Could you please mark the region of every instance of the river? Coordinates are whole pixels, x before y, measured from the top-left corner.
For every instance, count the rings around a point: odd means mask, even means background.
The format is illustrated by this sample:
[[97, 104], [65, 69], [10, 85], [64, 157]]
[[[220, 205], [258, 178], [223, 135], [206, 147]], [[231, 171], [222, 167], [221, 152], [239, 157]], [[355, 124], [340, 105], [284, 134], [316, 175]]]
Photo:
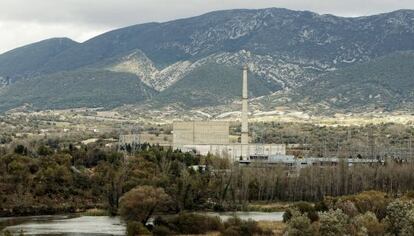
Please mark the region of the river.
[[225, 221], [232, 217], [236, 216], [243, 220], [247, 220], [251, 219], [257, 221], [282, 221], [283, 219], [283, 213], [285, 212], [227, 212], [221, 213], [209, 212], [207, 213], [201, 213], [211, 216], [219, 216], [223, 222], [224, 221]]
[[8, 231], [17, 236], [21, 231], [26, 235], [36, 235], [41, 236], [46, 235], [50, 236], [55, 235], [73, 236], [100, 235], [125, 235], [125, 225], [118, 217], [96, 216], [40, 216], [36, 217], [27, 217], [5, 218], [0, 218], [0, 225], [6, 226], [2, 231]]
[[[22, 231], [25, 235], [50, 236], [80, 236], [103, 235], [125, 235], [125, 224], [121, 221], [119, 217], [97, 216], [58, 215], [56, 216], [45, 216], [23, 217], [18, 217], [0, 218], [0, 229], [4, 227], [3, 232], [7, 230], [14, 235], [18, 235]], [[225, 213], [196, 213], [212, 216], [219, 216], [224, 221], [235, 215], [245, 220], [251, 219], [257, 221], [282, 221], [283, 212], [264, 213], [262, 212], [227, 212]]]

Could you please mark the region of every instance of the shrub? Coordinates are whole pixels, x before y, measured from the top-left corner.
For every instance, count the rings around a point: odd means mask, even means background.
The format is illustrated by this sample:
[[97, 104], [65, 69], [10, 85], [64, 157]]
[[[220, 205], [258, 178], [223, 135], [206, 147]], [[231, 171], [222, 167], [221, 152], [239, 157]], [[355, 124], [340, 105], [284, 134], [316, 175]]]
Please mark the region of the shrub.
[[376, 214], [377, 218], [381, 220], [382, 219], [386, 216], [386, 208], [390, 201], [386, 193], [375, 191], [368, 191], [355, 195], [349, 196], [345, 196], [340, 198], [337, 204], [339, 204], [339, 202], [344, 202], [348, 201], [353, 202], [356, 207], [358, 210], [358, 212], [363, 214], [367, 212], [368, 211], [370, 211]]
[[237, 236], [241, 235], [239, 233], [240, 230], [239, 227], [233, 226], [231, 226], [227, 228], [221, 232], [221, 235], [224, 236]]
[[410, 202], [403, 201], [397, 200], [388, 205], [387, 210], [387, 216], [385, 219], [387, 226], [387, 232], [396, 235], [404, 235], [401, 233], [405, 232], [412, 227], [412, 224], [414, 224], [414, 203], [410, 201]]
[[126, 220], [139, 221], [144, 225], [154, 212], [158, 210], [160, 206], [166, 202], [169, 198], [169, 197], [162, 188], [155, 188], [151, 186], [139, 186], [126, 193], [120, 200], [120, 215]]
[[340, 209], [347, 215], [352, 218], [353, 217], [359, 214], [359, 212], [357, 208], [354, 203], [348, 200], [344, 201], [341, 201], [336, 204], [336, 207]]
[[168, 226], [160, 225], [156, 225], [153, 230], [153, 235], [158, 236], [162, 236], [173, 235], [176, 234], [167, 227]]
[[226, 236], [235, 235], [245, 236], [256, 235], [267, 235], [267, 234], [271, 235], [271, 232], [266, 232], [261, 229], [258, 225], [257, 222], [250, 220], [246, 221], [241, 219], [237, 217], [233, 217], [224, 223], [224, 230], [222, 230], [221, 234]]
[[283, 222], [286, 223], [292, 218], [294, 210], [290, 209], [288, 209], [284, 212], [283, 217]]
[[3, 236], [11, 236], [13, 235], [9, 232], [11, 231], [6, 230], [3, 232]]
[[313, 205], [307, 202], [298, 202], [293, 205], [293, 207], [298, 209], [301, 213], [306, 213], [314, 211], [314, 209]]
[[180, 233], [189, 234], [200, 234], [205, 233], [209, 231], [220, 230], [222, 225], [221, 220], [217, 217], [211, 217], [194, 214], [180, 214], [178, 217], [175, 225], [178, 227]]
[[53, 153], [53, 151], [49, 148], [46, 146], [42, 145], [40, 146], [39, 146], [37, 150], [37, 154], [41, 156], [45, 156], [49, 155]]
[[330, 211], [320, 213], [319, 218], [320, 216], [320, 228], [319, 230], [321, 235], [328, 236], [345, 235], [347, 231], [348, 222], [350, 218], [339, 209], [335, 210], [328, 210]]
[[315, 211], [311, 211], [313, 212], [309, 212], [308, 211], [307, 216], [310, 220], [311, 222], [315, 222], [319, 220], [319, 216], [317, 212]]
[[172, 232], [184, 234], [202, 234], [206, 233], [210, 231], [220, 231], [223, 229], [223, 225], [219, 217], [213, 217], [196, 214], [188, 213], [182, 213], [167, 220], [159, 217], [155, 221], [156, 227], [163, 226], [167, 228]]
[[328, 206], [327, 206], [325, 201], [319, 201], [321, 202], [317, 202], [314, 207], [314, 210], [317, 212], [322, 212], [327, 211], [329, 210]]
[[299, 236], [314, 235], [312, 225], [310, 220], [305, 214], [295, 213], [288, 222], [287, 225], [286, 234], [289, 236]]
[[151, 234], [145, 227], [142, 223], [135, 221], [129, 221], [127, 224], [127, 236], [145, 235], [151, 235]]
[[383, 224], [379, 222], [375, 214], [371, 212], [366, 212], [365, 214], [361, 214], [357, 216], [352, 220], [354, 225], [355, 225], [358, 232], [359, 233], [364, 233], [369, 236], [377, 236], [384, 235], [385, 231], [385, 228]]
[[15, 153], [18, 154], [23, 155], [27, 155], [28, 151], [26, 147], [20, 144], [16, 146], [14, 150]]
[[405, 193], [403, 197], [407, 199], [414, 199], [414, 191], [407, 191], [409, 192]]
[[404, 236], [409, 236], [413, 235], [414, 231], [414, 209], [410, 209], [407, 213], [405, 220], [405, 224], [402, 230], [401, 235]]
[[213, 211], [218, 212], [224, 212], [225, 210], [224, 206], [220, 204], [215, 204], [213, 207]]
[[312, 204], [305, 202], [300, 202], [293, 205], [293, 209], [288, 209], [284, 212], [283, 217], [283, 222], [288, 222], [293, 215], [297, 211], [307, 216], [311, 221], [312, 222], [318, 221], [319, 217], [316, 211], [315, 210], [314, 206], [312, 206]]

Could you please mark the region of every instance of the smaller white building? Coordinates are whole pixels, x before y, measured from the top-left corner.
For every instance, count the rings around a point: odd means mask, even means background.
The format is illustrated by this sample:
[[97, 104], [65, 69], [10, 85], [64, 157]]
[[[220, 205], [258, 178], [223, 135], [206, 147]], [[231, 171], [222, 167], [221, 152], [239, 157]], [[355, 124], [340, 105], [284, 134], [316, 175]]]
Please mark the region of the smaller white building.
[[[210, 154], [228, 158], [234, 161], [238, 161], [242, 155], [243, 145], [239, 143], [233, 144], [209, 144], [187, 145], [183, 145], [176, 147], [184, 152], [190, 152], [192, 151], [200, 155], [205, 155]], [[286, 144], [248, 144], [248, 156], [250, 157], [265, 156], [270, 157], [268, 156], [286, 155]]]

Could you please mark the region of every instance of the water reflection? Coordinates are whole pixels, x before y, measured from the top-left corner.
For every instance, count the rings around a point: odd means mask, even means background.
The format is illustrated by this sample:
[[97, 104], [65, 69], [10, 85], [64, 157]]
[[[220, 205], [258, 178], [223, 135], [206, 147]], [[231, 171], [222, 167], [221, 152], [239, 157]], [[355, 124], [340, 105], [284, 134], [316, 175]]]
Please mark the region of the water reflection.
[[0, 219], [0, 225], [9, 225], [3, 231], [7, 230], [13, 234], [18, 234], [22, 232], [26, 235], [47, 235], [51, 236], [54, 235], [73, 236], [96, 235], [125, 235], [125, 226], [118, 217], [94, 216], [83, 216], [79, 217], [63, 216], [45, 216], [41, 217], [30, 217], [4, 218]]
[[[48, 216], [0, 218], [0, 230], [4, 227], [3, 231], [7, 230], [14, 235], [19, 235], [21, 231], [25, 235], [50, 236], [56, 235], [63, 236], [78, 236], [101, 235], [125, 235], [126, 227], [119, 217], [95, 216]], [[244, 220], [251, 219], [257, 221], [282, 221], [283, 217], [283, 212], [273, 212], [269, 213], [261, 212], [233, 212], [215, 213], [211, 212], [207, 213], [199, 212], [196, 214], [202, 214], [212, 216], [219, 216], [223, 222], [232, 217], [236, 216]]]
[[256, 221], [282, 221], [283, 219], [283, 212], [232, 212], [216, 213], [212, 212], [210, 213], [201, 213], [211, 216], [219, 216], [222, 221], [225, 221], [232, 217], [236, 216], [243, 220], [248, 220], [250, 219]]

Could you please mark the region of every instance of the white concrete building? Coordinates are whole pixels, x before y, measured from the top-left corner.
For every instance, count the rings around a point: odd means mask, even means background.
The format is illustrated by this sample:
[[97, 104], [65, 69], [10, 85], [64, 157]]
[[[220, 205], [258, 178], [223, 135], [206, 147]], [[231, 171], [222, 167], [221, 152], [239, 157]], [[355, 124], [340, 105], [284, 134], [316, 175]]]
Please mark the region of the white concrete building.
[[203, 155], [211, 154], [229, 158], [234, 161], [245, 160], [256, 159], [267, 158], [271, 156], [286, 156], [286, 144], [249, 144], [248, 130], [248, 70], [247, 66], [244, 66], [242, 80], [243, 87], [242, 94], [242, 116], [241, 139], [241, 143], [229, 143], [229, 123], [220, 121], [210, 121], [174, 122], [173, 127], [173, 149], [180, 149], [185, 152], [192, 151], [198, 154]]
[[277, 155], [286, 155], [286, 145], [282, 144], [253, 144], [243, 145], [238, 143], [223, 145], [225, 144], [212, 144], [186, 145], [182, 145], [179, 149], [185, 152], [190, 152], [192, 151], [198, 154], [203, 155], [211, 154], [219, 156], [228, 158], [234, 161], [238, 161], [245, 158], [243, 154], [247, 151], [248, 159], [252, 158], [261, 157], [267, 157]]

